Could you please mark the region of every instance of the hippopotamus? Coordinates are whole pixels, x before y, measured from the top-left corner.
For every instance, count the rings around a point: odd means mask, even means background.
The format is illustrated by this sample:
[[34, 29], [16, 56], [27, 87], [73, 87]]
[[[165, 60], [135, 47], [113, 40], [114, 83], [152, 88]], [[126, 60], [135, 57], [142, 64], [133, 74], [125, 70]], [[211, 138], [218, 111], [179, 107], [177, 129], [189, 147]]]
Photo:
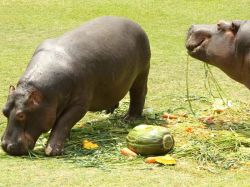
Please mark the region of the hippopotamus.
[[43, 41], [36, 49], [26, 69], [15, 87], [10, 85], [7, 102], [3, 109], [3, 113], [8, 119], [7, 126], [1, 140], [1, 145], [4, 151], [11, 155], [24, 155], [34, 148], [36, 142], [40, 135], [51, 130], [48, 141], [45, 148], [45, 154], [49, 156], [61, 155], [64, 151], [64, 145], [66, 140], [69, 136], [71, 129], [88, 111], [100, 111], [104, 110], [111, 112], [118, 107], [119, 102], [129, 91], [130, 101], [128, 112], [125, 116], [125, 120], [132, 120], [141, 116], [145, 101], [145, 97], [147, 92], [147, 83], [150, 66], [150, 58], [151, 54], [149, 40], [144, 30], [136, 23], [126, 18], [107, 16], [88, 21], [80, 27], [66, 33], [61, 36]]
[[236, 21], [220, 21], [216, 24], [206, 25], [192, 25], [189, 29], [186, 40], [186, 47], [188, 51], [189, 55], [199, 60], [217, 67], [227, 74], [230, 77], [238, 82], [244, 84], [250, 90], [250, 21], [234, 20]]

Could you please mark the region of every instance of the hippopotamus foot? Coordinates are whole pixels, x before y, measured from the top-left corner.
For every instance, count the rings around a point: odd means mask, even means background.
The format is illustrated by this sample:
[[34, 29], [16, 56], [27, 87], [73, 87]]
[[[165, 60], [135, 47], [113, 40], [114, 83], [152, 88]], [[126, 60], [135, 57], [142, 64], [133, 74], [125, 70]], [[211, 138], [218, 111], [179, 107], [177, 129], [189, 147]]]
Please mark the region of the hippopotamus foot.
[[84, 116], [87, 111], [86, 109], [79, 105], [76, 105], [66, 110], [64, 113], [53, 128], [50, 134], [50, 136], [47, 145], [45, 149], [45, 154], [48, 156], [53, 156], [62, 155], [64, 151], [64, 145], [66, 140], [69, 136], [71, 129], [77, 121], [78, 121]]
[[119, 107], [119, 101], [114, 107], [107, 109], [105, 113], [107, 114], [111, 113], [109, 114], [113, 114], [114, 110]]
[[130, 90], [130, 104], [129, 109], [127, 113], [124, 118], [125, 121], [132, 121], [141, 117], [142, 115], [145, 99], [147, 92], [147, 82], [149, 70], [145, 71], [147, 72], [144, 72], [137, 77], [132, 86]]
[[141, 119], [142, 119], [142, 116], [141, 115], [135, 116], [131, 116], [127, 113], [123, 118], [123, 121], [126, 123], [130, 123], [136, 120]]
[[63, 154], [64, 150], [64, 145], [60, 144], [53, 144], [55, 145], [48, 144], [45, 149], [45, 154], [48, 156], [58, 156]]

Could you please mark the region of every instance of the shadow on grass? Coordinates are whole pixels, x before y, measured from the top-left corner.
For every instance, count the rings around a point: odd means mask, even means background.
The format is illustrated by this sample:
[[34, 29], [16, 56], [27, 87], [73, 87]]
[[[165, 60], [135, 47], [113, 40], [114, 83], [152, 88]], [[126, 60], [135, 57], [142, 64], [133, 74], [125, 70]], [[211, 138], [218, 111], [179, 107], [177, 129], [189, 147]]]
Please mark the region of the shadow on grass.
[[[66, 141], [64, 155], [56, 157], [56, 159], [60, 159], [65, 162], [77, 164], [78, 166], [89, 167], [97, 167], [101, 168], [108, 165], [113, 164], [123, 164], [128, 159], [120, 154], [120, 149], [126, 146], [126, 136], [131, 129], [136, 126], [140, 124], [144, 124], [159, 125], [166, 122], [160, 118], [160, 114], [154, 114], [154, 117], [150, 116], [144, 116], [143, 118], [130, 122], [124, 122], [122, 115], [116, 113], [104, 119], [94, 121], [90, 121], [83, 124], [79, 124], [74, 127], [71, 131], [70, 138]], [[49, 134], [44, 134], [38, 140], [34, 151], [30, 152], [29, 156], [25, 156], [22, 158], [29, 159], [51, 159], [50, 157], [46, 157], [44, 152], [44, 148], [46, 144]], [[95, 149], [87, 149], [83, 148], [83, 140], [87, 140], [96, 143], [99, 147]]]

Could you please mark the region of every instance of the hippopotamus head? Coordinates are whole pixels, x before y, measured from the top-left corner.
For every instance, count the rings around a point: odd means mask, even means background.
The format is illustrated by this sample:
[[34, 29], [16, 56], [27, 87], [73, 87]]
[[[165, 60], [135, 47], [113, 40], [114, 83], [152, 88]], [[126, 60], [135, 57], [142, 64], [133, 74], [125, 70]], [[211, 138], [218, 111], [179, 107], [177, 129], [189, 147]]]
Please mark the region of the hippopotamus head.
[[189, 29], [186, 40], [186, 47], [190, 56], [207, 63], [216, 66], [222, 70], [232, 78], [239, 82], [243, 83], [248, 87], [250, 87], [249, 69], [246, 64], [250, 65], [250, 21], [237, 21], [239, 20], [227, 22], [225, 21], [221, 21], [216, 24], [206, 25], [192, 25]]
[[41, 92], [33, 88], [31, 89], [18, 88], [15, 90], [14, 86], [10, 86], [8, 99], [6, 104], [3, 109], [3, 113], [8, 119], [8, 123], [5, 131], [1, 139], [2, 149], [11, 155], [20, 155], [27, 154], [29, 150], [33, 149], [38, 138], [42, 133], [48, 131], [51, 127], [53, 119], [53, 115], [50, 115], [50, 110], [45, 110], [46, 106], [46, 100], [43, 96]]

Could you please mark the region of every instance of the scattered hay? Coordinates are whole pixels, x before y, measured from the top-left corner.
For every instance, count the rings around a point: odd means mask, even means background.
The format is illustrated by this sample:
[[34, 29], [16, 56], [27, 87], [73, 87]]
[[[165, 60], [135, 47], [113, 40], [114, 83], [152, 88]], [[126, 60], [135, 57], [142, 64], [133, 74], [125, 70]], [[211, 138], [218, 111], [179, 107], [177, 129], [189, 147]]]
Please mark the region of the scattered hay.
[[[205, 65], [205, 86], [213, 99], [202, 96], [191, 96], [188, 87], [188, 56], [187, 61], [186, 84], [187, 88], [186, 97], [174, 98], [179, 105], [174, 108], [167, 108], [163, 111], [155, 111], [151, 108], [145, 109], [145, 117], [132, 123], [126, 123], [121, 119], [127, 109], [129, 104], [128, 102], [123, 102], [113, 115], [107, 115], [100, 112], [97, 114], [92, 114], [91, 119], [85, 118], [86, 122], [79, 122], [72, 130], [70, 139], [66, 142], [65, 149], [65, 154], [55, 158], [65, 162], [70, 163], [80, 167], [92, 167], [101, 168], [106, 170], [123, 165], [135, 165], [144, 163], [144, 157], [139, 156], [132, 159], [124, 156], [120, 154], [120, 150], [126, 146], [126, 136], [131, 129], [135, 126], [142, 123], [146, 124], [167, 126], [173, 135], [176, 143], [175, 147], [170, 154], [177, 159], [178, 166], [178, 159], [185, 159], [189, 158], [198, 162], [200, 168], [213, 172], [215, 168], [232, 169], [248, 165], [250, 161], [250, 136], [249, 105], [238, 101], [233, 101], [232, 107], [225, 108], [222, 112], [218, 113], [213, 110], [213, 105], [215, 97], [211, 90], [212, 83], [215, 83], [215, 87], [221, 99], [223, 99], [222, 95], [222, 91], [218, 83], [213, 76], [211, 71], [207, 65]], [[48, 133], [38, 139], [35, 151], [30, 152], [29, 156], [23, 158], [34, 159], [54, 159], [45, 156], [43, 150], [46, 144], [48, 137]], [[82, 142], [85, 138], [92, 142], [98, 144], [98, 148], [93, 150], [85, 149], [82, 146]], [[203, 116], [212, 116], [213, 123], [204, 123], [197, 118]], [[173, 114], [177, 117], [173, 119], [167, 118], [161, 118], [165, 111], [170, 115]], [[194, 111], [190, 102], [198, 102], [199, 106]], [[186, 103], [188, 100], [188, 106], [180, 103]]]
[[[214, 101], [218, 100], [212, 91], [211, 87], [214, 86], [216, 91], [220, 98], [226, 107], [219, 111], [225, 113], [221, 115], [216, 115], [215, 111], [209, 111], [208, 115], [215, 117], [217, 121], [209, 124], [206, 128], [197, 129], [197, 125], [194, 125], [194, 129], [187, 131], [190, 135], [188, 137], [188, 142], [185, 138], [186, 143], [183, 143], [175, 148], [174, 153], [178, 157], [190, 157], [198, 161], [198, 163], [202, 166], [213, 164], [218, 167], [222, 168], [227, 169], [234, 167], [238, 167], [242, 163], [248, 163], [250, 159], [250, 150], [249, 146], [250, 138], [250, 131], [249, 124], [243, 123], [245, 125], [241, 125], [238, 123], [242, 123], [243, 118], [242, 116], [247, 115], [242, 112], [237, 111], [231, 108], [227, 109], [228, 101], [222, 96], [225, 95], [218, 82], [215, 78], [208, 64], [204, 63], [205, 76], [205, 80], [204, 85], [209, 94], [213, 97]], [[192, 99], [190, 98], [188, 81], [189, 63], [189, 56], [187, 56], [186, 77], [186, 83], [187, 99], [191, 112], [197, 119], [197, 115], [194, 111], [191, 104]], [[239, 115], [242, 115], [240, 119], [239, 119]], [[236, 121], [233, 125], [232, 121]], [[238, 119], [234, 120], [235, 116]], [[245, 135], [239, 134], [240, 132]], [[243, 110], [242, 106], [240, 109]], [[247, 120], [249, 118], [244, 118]], [[191, 128], [189, 125], [189, 129]]]
[[[80, 124], [73, 128], [72, 131], [70, 140], [65, 144], [65, 154], [55, 158], [60, 160], [63, 162], [71, 163], [78, 167], [94, 167], [107, 170], [118, 167], [121, 165], [136, 165], [144, 163], [145, 157], [139, 156], [133, 159], [124, 156], [120, 154], [120, 150], [126, 146], [126, 134], [136, 125], [143, 123], [167, 126], [174, 137], [177, 144], [170, 154], [177, 159], [177, 165], [180, 158], [190, 158], [197, 161], [201, 168], [206, 168], [209, 170], [212, 168], [222, 168], [227, 169], [239, 167], [250, 161], [250, 141], [249, 136], [245, 136], [237, 131], [249, 131], [250, 123], [227, 123], [221, 124], [220, 118], [225, 114], [220, 114], [215, 117], [215, 125], [207, 125], [202, 123], [192, 116], [188, 116], [177, 115], [179, 119], [173, 119], [163, 120], [161, 117], [164, 112], [155, 112], [156, 119], [148, 119], [147, 116], [143, 119], [130, 124], [124, 123], [121, 117], [125, 110], [121, 109], [114, 114], [104, 119], [85, 123], [84, 125]], [[48, 134], [39, 139], [35, 151], [31, 152], [30, 156], [24, 158], [37, 159], [52, 159], [44, 155], [43, 150], [45, 146]], [[97, 143], [99, 147], [93, 150], [90, 150], [82, 148], [82, 142], [85, 138], [92, 142]], [[191, 131], [187, 131], [187, 128], [192, 129]], [[153, 116], [150, 112], [149, 116]]]

